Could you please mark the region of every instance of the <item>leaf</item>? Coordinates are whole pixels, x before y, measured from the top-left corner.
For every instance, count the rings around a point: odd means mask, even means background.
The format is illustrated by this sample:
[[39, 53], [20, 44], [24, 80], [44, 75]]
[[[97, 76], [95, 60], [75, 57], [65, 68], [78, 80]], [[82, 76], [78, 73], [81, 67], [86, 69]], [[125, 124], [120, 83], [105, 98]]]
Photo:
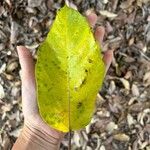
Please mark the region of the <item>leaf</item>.
[[125, 142], [130, 140], [130, 137], [127, 135], [123, 133], [119, 133], [115, 135], [114, 134], [114, 139], [118, 140], [119, 141]]
[[129, 80], [127, 80], [123, 78], [119, 78], [119, 79], [122, 83], [124, 85], [125, 89], [130, 90], [130, 85], [128, 81]]
[[0, 99], [3, 99], [5, 96], [5, 94], [3, 86], [0, 84]]
[[95, 100], [99, 89], [101, 87], [104, 77], [105, 69], [101, 54], [100, 53], [100, 49], [94, 38], [86, 18], [82, 16], [79, 12], [68, 7], [64, 6], [58, 13], [49, 33], [46, 39], [42, 44], [39, 49], [38, 54], [38, 59], [36, 65], [36, 75], [38, 95], [38, 100], [39, 110], [42, 117], [50, 126], [61, 131], [68, 132], [69, 129], [74, 130], [80, 129], [84, 127], [89, 123], [91, 118], [94, 111]]
[[115, 14], [106, 10], [102, 10], [101, 12], [100, 10], [100, 14], [109, 18], [113, 18], [117, 17], [117, 14]]

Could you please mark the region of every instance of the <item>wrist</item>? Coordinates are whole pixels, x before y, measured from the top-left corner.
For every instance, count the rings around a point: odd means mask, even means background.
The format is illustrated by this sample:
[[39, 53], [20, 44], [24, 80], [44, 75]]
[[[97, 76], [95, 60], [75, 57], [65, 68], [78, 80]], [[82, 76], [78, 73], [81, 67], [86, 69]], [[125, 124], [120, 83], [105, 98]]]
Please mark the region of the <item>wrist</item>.
[[43, 134], [48, 135], [52, 137], [54, 137], [54, 139], [58, 139], [56, 140], [61, 141], [65, 134], [66, 133], [57, 130], [48, 125], [47, 123], [43, 121], [41, 117], [39, 115], [35, 115], [32, 117], [31, 115], [30, 118], [25, 118], [24, 125], [30, 127], [32, 129], [36, 129], [42, 132]]
[[55, 150], [59, 149], [60, 143], [64, 135], [64, 133], [57, 131], [54, 129], [53, 129], [47, 125], [43, 122], [39, 120], [35, 120], [37, 121], [32, 122], [32, 125], [30, 121], [25, 121], [25, 123], [21, 134], [17, 140], [13, 148], [13, 150]]
[[36, 147], [40, 147], [44, 149], [58, 149], [58, 147], [60, 144], [60, 139], [55, 138], [54, 135], [51, 135], [44, 132], [36, 127], [30, 126], [26, 124], [25, 124], [22, 132], [22, 136], [28, 143], [29, 145], [33, 144], [31, 145], [36, 145]]

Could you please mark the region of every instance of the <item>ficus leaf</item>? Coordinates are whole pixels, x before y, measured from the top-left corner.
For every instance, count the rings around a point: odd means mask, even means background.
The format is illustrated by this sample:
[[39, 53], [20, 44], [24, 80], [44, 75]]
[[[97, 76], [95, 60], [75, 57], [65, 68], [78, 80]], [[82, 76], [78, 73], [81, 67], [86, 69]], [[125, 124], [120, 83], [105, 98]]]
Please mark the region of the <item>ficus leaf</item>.
[[82, 16], [79, 12], [68, 7], [64, 6], [57, 14], [56, 18], [45, 41], [41, 45], [38, 52], [38, 59], [36, 65], [36, 73], [37, 87], [38, 93], [37, 95], [40, 114], [45, 121], [52, 127], [61, 131], [67, 132], [71, 129], [72, 130], [76, 130], [80, 129], [84, 127], [89, 123], [95, 108], [95, 99], [98, 92], [103, 82], [105, 69], [101, 54], [99, 45], [96, 42], [93, 36], [93, 34], [85, 17]]

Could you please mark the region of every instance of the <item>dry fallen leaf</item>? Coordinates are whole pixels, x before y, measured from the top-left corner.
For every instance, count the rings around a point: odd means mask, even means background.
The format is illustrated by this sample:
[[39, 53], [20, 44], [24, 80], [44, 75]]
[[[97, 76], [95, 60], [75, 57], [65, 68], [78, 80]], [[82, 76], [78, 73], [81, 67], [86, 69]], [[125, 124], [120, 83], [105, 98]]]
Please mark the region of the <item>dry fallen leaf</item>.
[[122, 2], [120, 6], [122, 9], [126, 9], [130, 7], [131, 5], [132, 7], [132, 3], [136, 0], [129, 0]]
[[15, 61], [11, 62], [11, 63], [7, 65], [7, 72], [11, 72], [15, 70], [18, 66], [18, 62]]
[[135, 121], [132, 116], [133, 115], [129, 114], [127, 116], [127, 120], [129, 127], [133, 124], [135, 123]]
[[11, 132], [10, 131], [10, 135], [16, 137], [16, 139], [19, 135], [22, 129], [22, 127], [18, 127], [20, 128], [17, 128]]
[[146, 86], [149, 86], [150, 84], [150, 71], [146, 73], [145, 74], [143, 80], [144, 81]]
[[[86, 128], [85, 134], [79, 134], [80, 142], [80, 147], [76, 146], [74, 135], [72, 131], [72, 149], [95, 150], [150, 150], [149, 141], [150, 126], [149, 125], [149, 114], [150, 80], [149, 50], [150, 34], [150, 21], [149, 0], [114, 0], [110, 1], [106, 0], [76, 0], [78, 1], [73, 1], [82, 14], [88, 10], [86, 9], [91, 9], [98, 14], [98, 20], [97, 25], [105, 25], [106, 29], [106, 33], [104, 45], [104, 52], [110, 48], [115, 49], [113, 63], [109, 70], [108, 75], [115, 78], [108, 79], [106, 78], [101, 95], [97, 97], [98, 101], [97, 109], [91, 122]], [[0, 44], [0, 83], [3, 87], [5, 95], [4, 99], [0, 99], [0, 126], [2, 126], [0, 130], [0, 150], [7, 150], [11, 148], [16, 138], [11, 133], [20, 126], [23, 124], [23, 115], [21, 111], [21, 96], [17, 94], [17, 89], [13, 88], [15, 87], [20, 90], [20, 85], [16, 86], [16, 81], [20, 79], [17, 72], [19, 67], [12, 71], [7, 73], [6, 67], [12, 62], [16, 61], [17, 56], [10, 42], [15, 42], [14, 45], [19, 44], [25, 45], [30, 49], [36, 59], [36, 49], [45, 38], [48, 31], [55, 17], [56, 11], [57, 10], [62, 7], [64, 2], [61, 0], [57, 1], [51, 0], [43, 1], [39, 6], [40, 0], [37, 3], [36, 0], [18, 1], [12, 4], [12, 0], [4, 0], [0, 6], [0, 14], [1, 18], [0, 23]], [[107, 125], [111, 122], [115, 122], [118, 127], [118, 130], [113, 130], [112, 134], [117, 134], [122, 133], [126, 134], [130, 137], [129, 141], [124, 142], [113, 140], [113, 135], [106, 130]], [[113, 12], [119, 16], [112, 18], [100, 14], [100, 10], [106, 10], [109, 12]], [[122, 82], [117, 78], [124, 78], [130, 83], [130, 90], [126, 90]], [[68, 149], [68, 138], [66, 137], [62, 143], [60, 150]], [[12, 18], [19, 26], [19, 31], [12, 31], [17, 27], [15, 23], [12, 23]], [[135, 96], [136, 91], [133, 84], [137, 86], [140, 96]], [[6, 107], [8, 106], [12, 106], [12, 109]], [[14, 37], [15, 34], [20, 34], [16, 37]], [[2, 109], [7, 110], [11, 110], [4, 112]], [[29, 7], [29, 5], [35, 6], [37, 7]], [[98, 121], [102, 118], [101, 123]], [[97, 128], [102, 125], [101, 129]], [[32, 1], [35, 4], [31, 4]], [[111, 83], [112, 80], [115, 83]]]
[[79, 147], [81, 146], [80, 140], [80, 136], [78, 132], [75, 131], [74, 134], [74, 138], [73, 136], [75, 144]]
[[7, 112], [11, 110], [13, 107], [11, 104], [6, 104], [4, 105], [0, 108], [4, 111], [2, 112]]
[[117, 14], [110, 12], [106, 10], [101, 10], [100, 13], [101, 15], [109, 18], [113, 18], [117, 17]]
[[136, 84], [132, 84], [132, 89], [131, 87], [132, 93], [133, 95], [137, 97], [140, 95], [139, 90]]
[[109, 91], [109, 94], [111, 94], [115, 91], [116, 87], [115, 82], [113, 81], [111, 81], [110, 84], [108, 91]]
[[128, 81], [129, 80], [127, 80], [123, 78], [119, 78], [119, 79], [127, 90], [130, 90], [130, 85]]
[[106, 128], [109, 133], [111, 133], [116, 129], [118, 128], [117, 124], [113, 123], [115, 122], [111, 122], [107, 124]]
[[146, 4], [146, 3], [150, 2], [150, 0], [137, 0], [137, 5], [140, 7], [142, 7], [142, 4]]
[[5, 94], [3, 86], [0, 84], [0, 99], [4, 98], [5, 96]]
[[120, 133], [115, 135], [114, 134], [114, 139], [116, 139], [116, 140], [125, 142], [130, 140], [130, 137], [124, 133]]
[[0, 74], [4, 72], [6, 68], [6, 63], [2, 63], [4, 64], [0, 67]]

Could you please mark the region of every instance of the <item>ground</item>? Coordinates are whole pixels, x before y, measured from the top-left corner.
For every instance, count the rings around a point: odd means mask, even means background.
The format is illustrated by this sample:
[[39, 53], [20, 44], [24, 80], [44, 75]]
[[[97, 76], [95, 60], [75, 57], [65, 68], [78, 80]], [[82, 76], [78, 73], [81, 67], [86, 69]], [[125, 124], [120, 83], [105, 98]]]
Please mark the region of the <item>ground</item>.
[[[104, 46], [104, 51], [108, 49], [114, 49], [114, 55], [112, 64], [107, 74], [101, 91], [97, 97], [97, 108], [89, 125], [84, 129], [80, 131], [72, 133], [72, 149], [87, 150], [150, 150], [150, 1], [148, 0], [94, 0], [75, 0], [74, 4], [83, 15], [86, 11], [90, 9], [97, 13], [98, 17], [97, 25], [102, 25], [106, 28], [106, 32]], [[0, 1], [0, 150], [9, 150], [12, 146], [19, 134], [21, 130], [23, 122], [23, 117], [21, 105], [20, 87], [21, 85], [19, 73], [20, 73], [20, 66], [18, 62], [18, 58], [15, 47], [20, 44], [24, 45], [31, 49], [32, 54], [36, 57], [36, 52], [39, 45], [45, 38], [53, 19], [55, 18], [56, 10], [63, 6], [64, 2], [61, 0], [37, 0], [39, 1], [31, 0], [9, 0], [3, 1]], [[68, 141], [66, 136], [61, 145], [61, 149], [63, 150], [67, 149]]]

